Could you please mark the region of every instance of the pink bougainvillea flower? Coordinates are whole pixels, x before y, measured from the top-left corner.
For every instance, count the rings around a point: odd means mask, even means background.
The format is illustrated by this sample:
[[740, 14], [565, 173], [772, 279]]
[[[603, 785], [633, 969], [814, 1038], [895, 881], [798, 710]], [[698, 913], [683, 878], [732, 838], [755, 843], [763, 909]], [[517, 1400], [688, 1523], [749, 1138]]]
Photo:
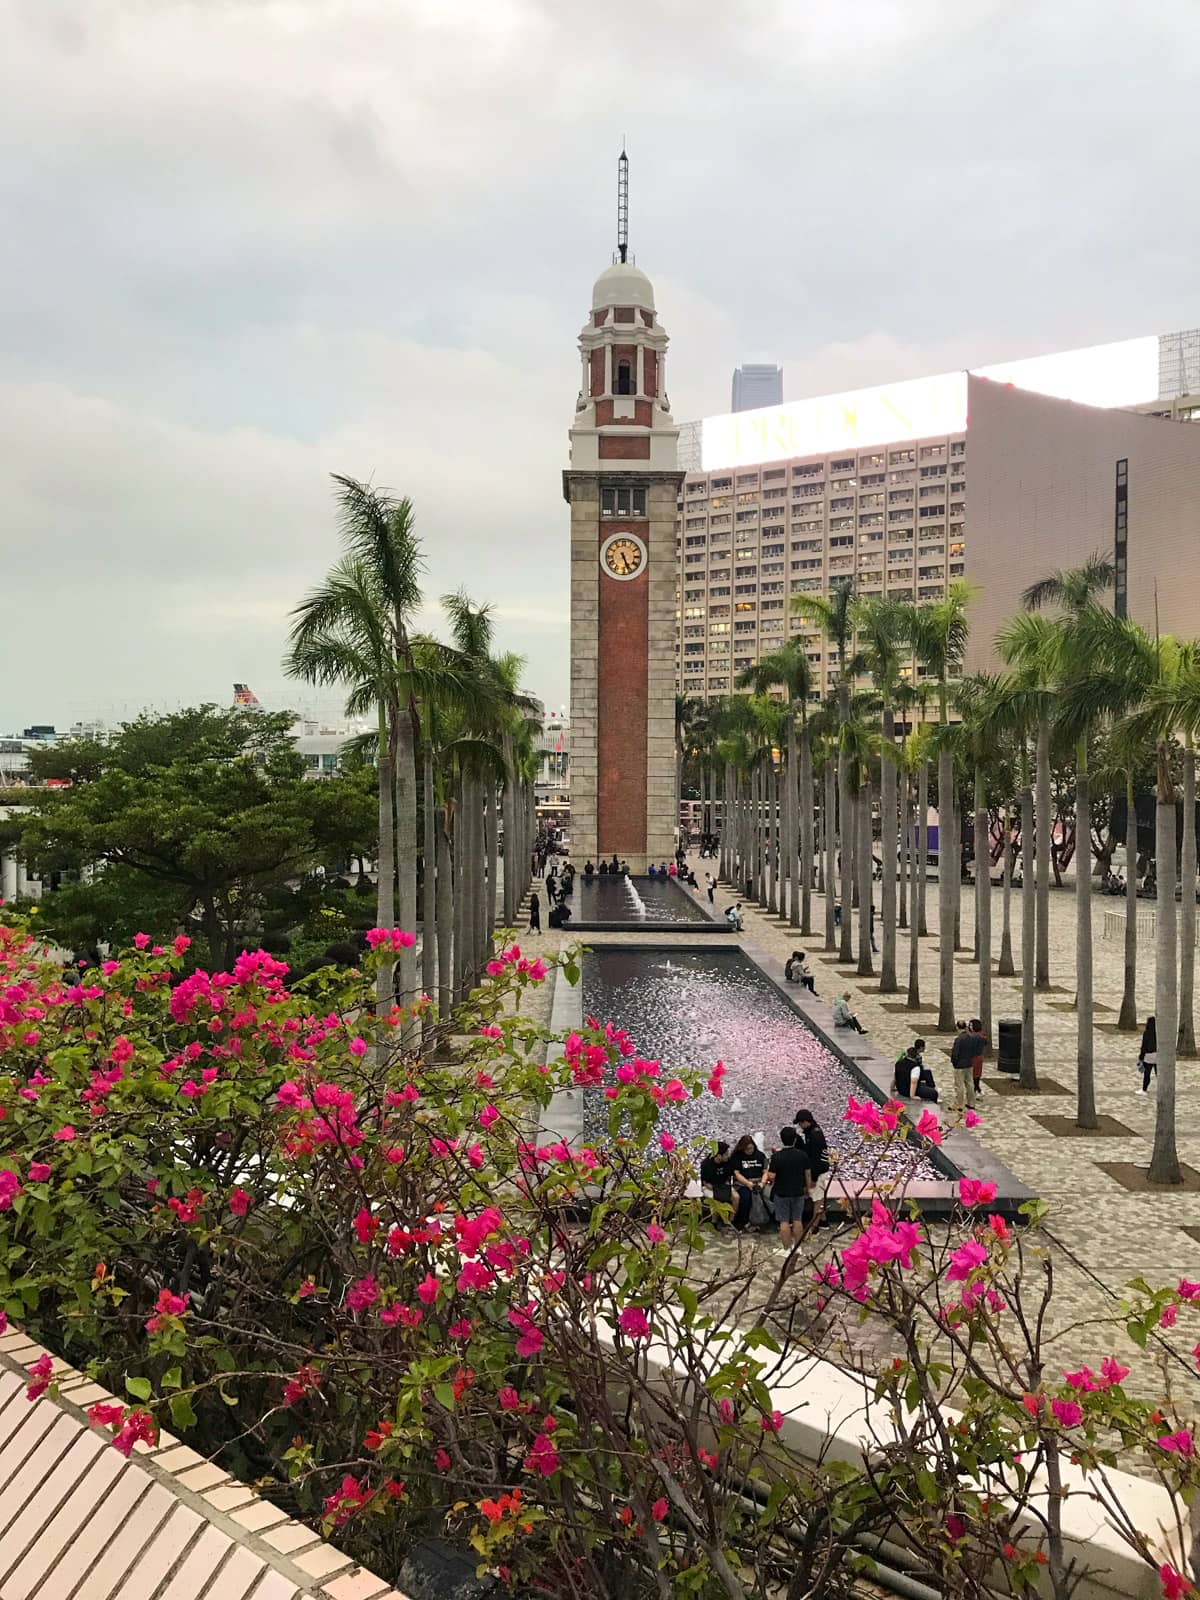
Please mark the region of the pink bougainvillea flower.
[[55, 1131], [52, 1136], [55, 1141], [62, 1142], [71, 1142], [75, 1140], [76, 1134], [74, 1127], [68, 1124]]
[[441, 1286], [440, 1281], [432, 1273], [428, 1273], [417, 1287], [418, 1298], [426, 1305], [433, 1305], [439, 1297]]
[[1101, 1376], [1105, 1386], [1120, 1385], [1129, 1374], [1130, 1369], [1122, 1365], [1112, 1356], [1106, 1356], [1103, 1361], [1101, 1367]]
[[486, 1130], [492, 1126], [499, 1118], [500, 1112], [494, 1105], [489, 1103], [481, 1110], [478, 1120], [480, 1127]]
[[989, 1228], [993, 1235], [999, 1240], [1007, 1242], [1011, 1236], [1011, 1230], [1005, 1219], [997, 1213], [991, 1213], [987, 1219]]
[[1084, 1365], [1075, 1372], [1064, 1372], [1063, 1376], [1068, 1385], [1074, 1389], [1084, 1392], [1098, 1392], [1103, 1386], [1089, 1367]]
[[777, 1433], [781, 1430], [784, 1420], [783, 1413], [775, 1408], [771, 1413], [761, 1415], [760, 1420], [760, 1427], [763, 1432], [770, 1432]]
[[549, 1478], [558, 1470], [560, 1459], [557, 1451], [549, 1435], [543, 1432], [538, 1434], [524, 1459], [524, 1465], [527, 1471]]
[[916, 1132], [921, 1136], [927, 1138], [934, 1144], [941, 1144], [943, 1136], [939, 1121], [935, 1113], [925, 1109], [916, 1125]]
[[651, 1505], [651, 1514], [652, 1518], [655, 1523], [660, 1523], [664, 1521], [668, 1513], [668, 1500], [664, 1497], [660, 1497]]
[[450, 1469], [452, 1462], [450, 1455], [444, 1448], [440, 1448], [435, 1452], [434, 1459], [435, 1466], [439, 1472], [445, 1473]]
[[1170, 1328], [1176, 1325], [1177, 1317], [1177, 1307], [1174, 1303], [1165, 1305], [1162, 1309], [1159, 1321], [1159, 1326], [1163, 1328]]
[[135, 947], [139, 950], [145, 950], [151, 943], [150, 936], [143, 932], [139, 932], [135, 934], [133, 942]]
[[732, 1403], [728, 1398], [723, 1398], [718, 1403], [718, 1415], [722, 1423], [731, 1424], [735, 1419], [735, 1411]]
[[653, 1222], [647, 1226], [646, 1233], [647, 1239], [651, 1242], [656, 1244], [661, 1243], [665, 1240], [666, 1234], [662, 1227], [656, 1222]]
[[1036, 1418], [1040, 1415], [1041, 1407], [1041, 1403], [1039, 1397], [1029, 1393], [1022, 1395], [1022, 1404], [1031, 1417]]
[[245, 1217], [253, 1203], [253, 1197], [246, 1191], [240, 1187], [235, 1187], [230, 1194], [229, 1203], [229, 1209], [234, 1216]]
[[1159, 1575], [1163, 1600], [1184, 1600], [1184, 1597], [1193, 1592], [1193, 1587], [1185, 1577], [1169, 1562], [1164, 1562], [1159, 1569]]
[[30, 1182], [39, 1183], [47, 1181], [51, 1175], [51, 1166], [44, 1162], [31, 1162], [28, 1169], [28, 1177]]
[[131, 1413], [113, 1439], [112, 1446], [128, 1460], [136, 1443], [153, 1444], [157, 1437], [157, 1425], [150, 1413], [142, 1411]]
[[1195, 1444], [1192, 1434], [1187, 1430], [1181, 1429], [1171, 1434], [1162, 1436], [1157, 1439], [1158, 1446], [1165, 1451], [1178, 1454], [1185, 1457], [1191, 1457], [1195, 1452]]
[[1200, 1301], [1200, 1282], [1195, 1282], [1184, 1279], [1180, 1279], [1176, 1292], [1181, 1299], [1188, 1301]]
[[959, 1199], [965, 1207], [972, 1208], [979, 1205], [992, 1203], [996, 1199], [997, 1189], [995, 1183], [962, 1177], [959, 1184]]
[[964, 1118], [964, 1126], [969, 1129], [980, 1125], [982, 1120], [978, 1113], [973, 1110], [968, 1108], [965, 1113]]
[[114, 1428], [120, 1425], [124, 1416], [124, 1407], [118, 1403], [97, 1402], [88, 1408], [87, 1415], [90, 1424], [97, 1427]]
[[948, 1539], [953, 1543], [959, 1543], [966, 1537], [967, 1527], [964, 1519], [956, 1514], [949, 1514], [944, 1521], [944, 1530]]
[[179, 935], [172, 941], [172, 947], [176, 956], [182, 956], [190, 948], [192, 941], [190, 938], [184, 935]]
[[987, 1247], [975, 1240], [968, 1240], [951, 1254], [951, 1264], [946, 1274], [947, 1282], [965, 1282], [981, 1267], [988, 1261]]
[[51, 1356], [44, 1352], [28, 1369], [32, 1381], [28, 1385], [26, 1391], [27, 1399], [32, 1402], [41, 1397], [49, 1387], [53, 1373], [53, 1364]]
[[1064, 1426], [1071, 1427], [1079, 1425], [1083, 1417], [1082, 1409], [1077, 1402], [1055, 1398], [1051, 1403], [1051, 1411], [1058, 1422]]
[[348, 1048], [351, 1054], [357, 1057], [361, 1057], [365, 1055], [368, 1047], [366, 1041], [360, 1036], [356, 1036], [349, 1041]]
[[649, 1336], [650, 1328], [644, 1309], [636, 1306], [626, 1306], [620, 1314], [619, 1323], [621, 1331], [631, 1338], [645, 1338]]
[[377, 1302], [380, 1296], [379, 1286], [374, 1276], [367, 1275], [354, 1283], [347, 1294], [346, 1299], [347, 1306], [354, 1312], [365, 1311]]
[[663, 1152], [668, 1154], [676, 1148], [676, 1139], [668, 1132], [664, 1131], [659, 1134], [659, 1143]]
[[520, 1399], [518, 1391], [511, 1386], [504, 1386], [497, 1392], [497, 1400], [502, 1410], [514, 1411], [520, 1408]]

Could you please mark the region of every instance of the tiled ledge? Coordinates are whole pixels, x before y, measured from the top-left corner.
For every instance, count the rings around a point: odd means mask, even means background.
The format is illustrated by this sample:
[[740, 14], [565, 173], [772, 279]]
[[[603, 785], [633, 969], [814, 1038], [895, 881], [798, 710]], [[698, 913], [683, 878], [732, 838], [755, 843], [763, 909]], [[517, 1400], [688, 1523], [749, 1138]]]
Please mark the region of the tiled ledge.
[[55, 1357], [53, 1365], [59, 1396], [27, 1401], [28, 1369], [44, 1352], [20, 1331], [0, 1337], [0, 1595], [5, 1600], [406, 1600], [399, 1592], [164, 1430], [154, 1448], [139, 1444], [127, 1462], [110, 1446], [110, 1435], [88, 1425], [86, 1408], [116, 1398]]

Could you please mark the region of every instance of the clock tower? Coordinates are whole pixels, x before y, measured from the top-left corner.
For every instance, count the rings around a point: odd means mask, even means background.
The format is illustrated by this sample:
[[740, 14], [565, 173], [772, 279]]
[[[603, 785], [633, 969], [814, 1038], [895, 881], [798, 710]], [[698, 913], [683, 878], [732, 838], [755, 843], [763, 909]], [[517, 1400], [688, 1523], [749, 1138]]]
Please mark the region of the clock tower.
[[665, 385], [667, 336], [657, 317], [652, 284], [628, 254], [628, 160], [623, 152], [619, 164], [618, 249], [593, 288], [590, 314], [579, 339], [583, 375], [570, 436], [570, 465], [562, 477], [571, 518], [571, 855], [578, 862], [618, 856], [635, 872], [674, 856], [677, 820], [675, 785], [676, 502], [683, 477], [677, 466], [677, 428], [671, 416]]

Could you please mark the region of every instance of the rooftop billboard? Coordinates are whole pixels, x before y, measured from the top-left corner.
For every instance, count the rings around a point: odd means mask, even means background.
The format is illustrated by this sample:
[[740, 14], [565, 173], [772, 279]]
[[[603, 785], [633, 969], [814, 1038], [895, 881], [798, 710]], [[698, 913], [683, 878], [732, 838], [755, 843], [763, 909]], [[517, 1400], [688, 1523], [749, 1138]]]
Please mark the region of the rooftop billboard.
[[[967, 425], [967, 372], [962, 371], [704, 419], [701, 425], [701, 470], [748, 465], [783, 457], [824, 454], [964, 431]], [[972, 369], [976, 375], [1047, 395], [1101, 407], [1133, 406], [1155, 400], [1158, 394], [1158, 336], [1145, 337]]]

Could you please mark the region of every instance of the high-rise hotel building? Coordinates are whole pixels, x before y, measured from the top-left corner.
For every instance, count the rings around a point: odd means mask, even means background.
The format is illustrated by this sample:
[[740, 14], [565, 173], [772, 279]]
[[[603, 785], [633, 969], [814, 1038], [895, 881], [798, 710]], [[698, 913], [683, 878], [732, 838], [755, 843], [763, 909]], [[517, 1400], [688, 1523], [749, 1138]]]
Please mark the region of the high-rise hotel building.
[[[1111, 547], [1118, 563], [1140, 561], [1143, 578], [1166, 553], [1166, 524], [1179, 517], [1196, 529], [1196, 613], [1188, 632], [1200, 631], [1200, 428], [1179, 431], [1173, 423], [1200, 418], [1200, 331], [1141, 339], [706, 419], [681, 428], [678, 463], [687, 471], [678, 501], [678, 693], [707, 699], [733, 692], [739, 674], [790, 636], [804, 639], [820, 698], [837, 666], [832, 650], [793, 599], [852, 579], [857, 593], [932, 602], [960, 575], [984, 590], [978, 602], [990, 626], [998, 597], [1053, 569]], [[1051, 401], [1035, 406], [980, 404], [981, 384], [989, 391], [1014, 390]], [[1118, 463], [1124, 460], [1127, 547], [1118, 534]], [[1129, 480], [1129, 453], [1140, 440], [1147, 467], [1140, 484]], [[1098, 429], [1096, 407], [1128, 414]], [[968, 665], [991, 664], [991, 628], [981, 657]], [[987, 493], [983, 522], [977, 500], [981, 482]], [[1072, 534], [1061, 531], [1068, 500]]]

